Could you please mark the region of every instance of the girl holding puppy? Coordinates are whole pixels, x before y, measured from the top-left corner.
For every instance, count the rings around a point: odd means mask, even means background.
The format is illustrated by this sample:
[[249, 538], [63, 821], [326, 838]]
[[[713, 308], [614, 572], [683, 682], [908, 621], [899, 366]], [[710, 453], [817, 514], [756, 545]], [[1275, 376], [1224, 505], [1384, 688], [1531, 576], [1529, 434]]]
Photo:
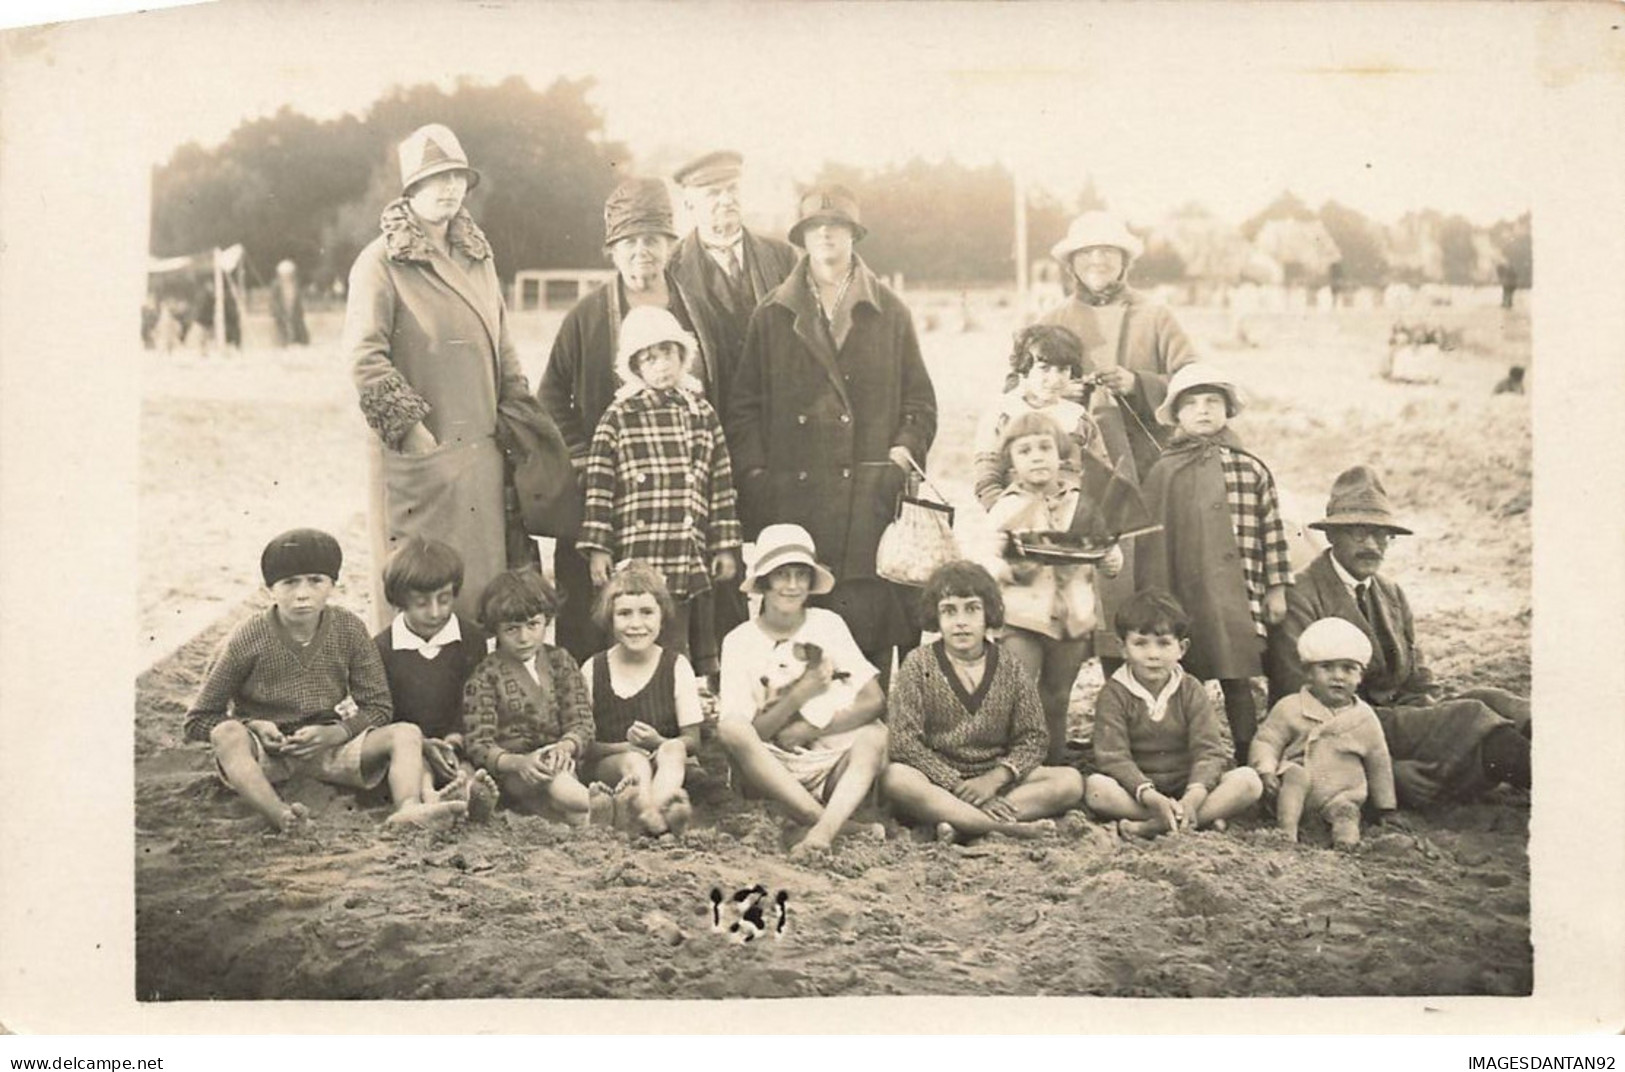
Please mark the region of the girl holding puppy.
[[595, 623], [615, 640], [612, 648], [591, 657], [581, 669], [596, 728], [587, 766], [592, 778], [617, 787], [617, 799], [631, 802], [636, 826], [646, 835], [683, 834], [692, 812], [684, 785], [688, 758], [698, 749], [703, 718], [696, 677], [687, 657], [657, 642], [674, 604], [661, 574], [644, 562], [633, 560], [611, 575], [598, 598], [594, 613]]

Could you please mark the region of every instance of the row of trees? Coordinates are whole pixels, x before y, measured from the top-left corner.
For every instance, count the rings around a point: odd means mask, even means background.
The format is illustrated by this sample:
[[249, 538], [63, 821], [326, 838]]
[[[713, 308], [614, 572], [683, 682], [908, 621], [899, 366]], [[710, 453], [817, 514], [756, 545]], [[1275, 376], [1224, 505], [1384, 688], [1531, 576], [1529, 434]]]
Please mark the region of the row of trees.
[[[507, 277], [520, 268], [577, 268], [601, 264], [602, 200], [631, 165], [625, 146], [605, 140], [603, 117], [588, 101], [592, 80], [559, 80], [540, 92], [516, 76], [491, 87], [463, 80], [449, 93], [429, 84], [394, 90], [364, 114], [319, 122], [285, 107], [274, 116], [244, 123], [218, 148], [184, 145], [153, 176], [152, 254], [171, 256], [242, 242], [252, 276], [265, 281], [284, 257], [299, 263], [306, 279], [322, 286], [344, 276], [359, 249], [376, 234], [379, 210], [399, 192], [395, 145], [424, 122], [444, 122], [456, 131], [484, 179], [469, 199]], [[1380, 285], [1390, 282], [1494, 283], [1498, 266], [1509, 263], [1526, 285], [1531, 280], [1529, 215], [1482, 229], [1463, 218], [1425, 210], [1385, 227], [1334, 201], [1314, 210], [1289, 193], [1238, 226], [1193, 203], [1140, 231], [1148, 249], [1135, 268], [1136, 283], [1185, 281]], [[816, 178], [855, 187], [872, 232], [863, 253], [875, 268], [924, 282], [969, 284], [1013, 279], [1014, 180], [1003, 166], [917, 160], [876, 170], [829, 163]], [[1072, 214], [1107, 204], [1091, 182], [1066, 203], [1045, 190], [1028, 193], [1029, 246], [1036, 259], [1063, 233]]]

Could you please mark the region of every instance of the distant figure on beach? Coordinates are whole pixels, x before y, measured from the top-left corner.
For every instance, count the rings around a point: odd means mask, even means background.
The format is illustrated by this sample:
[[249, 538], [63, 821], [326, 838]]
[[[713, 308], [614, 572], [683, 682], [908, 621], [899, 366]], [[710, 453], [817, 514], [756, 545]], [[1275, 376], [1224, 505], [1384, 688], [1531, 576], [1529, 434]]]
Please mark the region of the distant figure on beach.
[[261, 556], [262, 575], [273, 606], [237, 626], [219, 649], [185, 721], [186, 739], [210, 741], [219, 777], [280, 833], [293, 833], [310, 819], [305, 804], [284, 802], [273, 786], [298, 774], [352, 789], [372, 789], [387, 779], [394, 807], [389, 823], [447, 827], [467, 813], [466, 801], [443, 801], [425, 790], [421, 731], [412, 722], [393, 723], [390, 690], [378, 652], [362, 621], [348, 611], [327, 605], [342, 566], [342, 550], [330, 534], [310, 529], [296, 529], [273, 538]]
[[282, 347], [293, 345], [308, 345], [309, 339], [296, 264], [286, 258], [277, 265], [277, 274], [271, 288], [271, 308], [276, 330], [277, 346]]
[[1467, 798], [1503, 782], [1526, 790], [1530, 784], [1531, 711], [1528, 700], [1501, 689], [1477, 688], [1446, 697], [1421, 659], [1411, 609], [1402, 589], [1378, 573], [1393, 538], [1412, 534], [1397, 519], [1378, 474], [1368, 466], [1354, 466], [1335, 479], [1324, 519], [1308, 525], [1325, 531], [1331, 547], [1299, 574], [1289, 592], [1287, 620], [1270, 631], [1268, 670], [1272, 703], [1299, 691], [1310, 677], [1296, 646], [1311, 622], [1336, 615], [1360, 627], [1372, 644], [1372, 656], [1358, 687], [1358, 695], [1376, 710], [1391, 755], [1399, 803], [1406, 807], [1426, 806], [1441, 800]]
[[1525, 394], [1525, 368], [1521, 365], [1511, 365], [1507, 376], [1494, 387], [1493, 394]]
[[1497, 267], [1497, 275], [1501, 286], [1502, 294], [1501, 307], [1508, 310], [1514, 308], [1515, 295], [1520, 283], [1520, 278], [1517, 270], [1512, 264], [1504, 262]]
[[[460, 616], [474, 619], [479, 593], [509, 564], [503, 456], [496, 439], [499, 402], [530, 396], [512, 339], [490, 245], [464, 206], [465, 195], [480, 183], [453, 131], [434, 123], [417, 130], [398, 147], [402, 195], [383, 208], [380, 234], [359, 254], [351, 270], [341, 350], [350, 360], [361, 412], [376, 435], [371, 445], [369, 523], [374, 561], [382, 562], [403, 539], [416, 535], [442, 540], [458, 549], [466, 574], [455, 605]], [[374, 616], [380, 627], [389, 621], [389, 609], [381, 589], [373, 588]]]

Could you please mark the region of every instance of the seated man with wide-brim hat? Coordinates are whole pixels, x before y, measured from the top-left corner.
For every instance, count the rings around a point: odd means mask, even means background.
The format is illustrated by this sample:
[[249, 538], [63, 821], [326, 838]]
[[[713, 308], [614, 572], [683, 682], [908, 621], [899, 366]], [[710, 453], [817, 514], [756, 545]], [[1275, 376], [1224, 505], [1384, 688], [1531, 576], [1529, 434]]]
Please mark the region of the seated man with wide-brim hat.
[[1523, 789], [1530, 785], [1531, 718], [1528, 700], [1501, 689], [1474, 689], [1446, 696], [1420, 657], [1412, 612], [1401, 587], [1378, 573], [1392, 538], [1413, 534], [1398, 521], [1379, 477], [1369, 466], [1354, 466], [1336, 478], [1323, 520], [1309, 523], [1326, 534], [1330, 547], [1297, 576], [1289, 592], [1287, 620], [1270, 630], [1268, 667], [1271, 703], [1298, 690], [1308, 678], [1297, 652], [1297, 639], [1312, 621], [1339, 616], [1359, 626], [1372, 642], [1373, 653], [1358, 694], [1375, 708], [1389, 746], [1401, 806], [1411, 807], [1470, 797], [1503, 782]]

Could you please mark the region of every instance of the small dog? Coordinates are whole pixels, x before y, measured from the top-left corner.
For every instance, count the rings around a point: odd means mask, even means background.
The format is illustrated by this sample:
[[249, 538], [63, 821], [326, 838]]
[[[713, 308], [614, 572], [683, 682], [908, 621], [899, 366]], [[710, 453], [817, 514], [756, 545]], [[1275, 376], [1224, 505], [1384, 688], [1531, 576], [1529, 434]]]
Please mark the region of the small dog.
[[[820, 665], [824, 657], [821, 647], [814, 643], [780, 641], [775, 645], [769, 665], [759, 680], [755, 698], [759, 712], [771, 705], [793, 686], [809, 668]], [[851, 684], [851, 673], [844, 671], [835, 671], [829, 688], [801, 708], [801, 717], [814, 726], [824, 727], [841, 711], [851, 706], [858, 692]]]

